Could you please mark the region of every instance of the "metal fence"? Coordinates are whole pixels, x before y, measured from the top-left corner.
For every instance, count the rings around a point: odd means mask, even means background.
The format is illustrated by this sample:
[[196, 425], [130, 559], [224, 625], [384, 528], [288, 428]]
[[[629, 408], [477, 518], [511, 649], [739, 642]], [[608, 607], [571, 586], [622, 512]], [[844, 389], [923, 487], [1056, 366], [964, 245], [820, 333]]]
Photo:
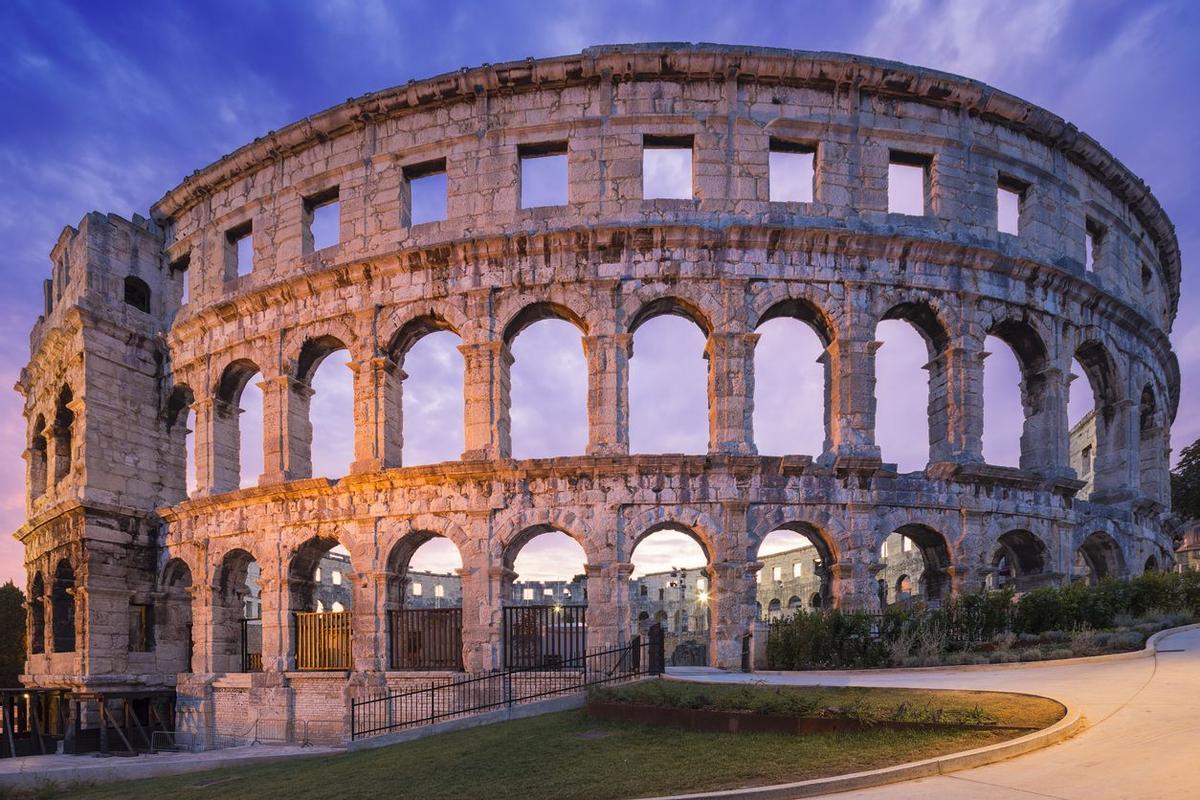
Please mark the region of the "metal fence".
[[69, 693], [65, 690], [57, 690], [15, 688], [11, 689], [0, 689], [0, 758], [54, 753], [56, 745], [55, 739], [61, 736], [65, 726], [63, 716], [66, 712], [66, 698]]
[[352, 669], [352, 612], [297, 612], [295, 616], [296, 650], [296, 670], [301, 671], [335, 671]]
[[[241, 672], [262, 672], [262, 619], [241, 619], [240, 651], [241, 655]], [[191, 647], [189, 635], [189, 652]]]
[[432, 683], [426, 688], [365, 698], [351, 703], [351, 739], [357, 739], [512, 706], [521, 703], [583, 691], [587, 687], [661, 674], [665, 664], [662, 629], [656, 625], [646, 637], [636, 636], [626, 645], [580, 656], [563, 663], [557, 669], [518, 668], [448, 680], [442, 684]]
[[560, 669], [586, 655], [586, 605], [530, 605], [525, 606], [504, 606], [503, 611], [503, 639], [504, 667], [510, 669], [532, 668], [545, 669]]
[[395, 670], [433, 669], [461, 671], [463, 667], [462, 654], [462, 608], [443, 608], [439, 609], [403, 609], [389, 613], [390, 667]]

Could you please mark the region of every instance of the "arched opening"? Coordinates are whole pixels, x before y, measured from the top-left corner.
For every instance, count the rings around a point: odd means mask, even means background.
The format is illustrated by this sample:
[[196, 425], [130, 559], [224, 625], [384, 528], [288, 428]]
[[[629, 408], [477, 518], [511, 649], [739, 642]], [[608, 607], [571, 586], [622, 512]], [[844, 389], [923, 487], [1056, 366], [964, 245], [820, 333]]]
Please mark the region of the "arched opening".
[[778, 598], [774, 598], [769, 601], [767, 607], [767, 619], [771, 621], [775, 621], [782, 618], [782, 606], [781, 602]]
[[768, 533], [752, 554], [762, 566], [756, 574], [756, 595], [760, 603], [772, 597], [795, 596], [799, 598], [810, 598], [815, 594], [824, 598], [820, 607], [833, 605], [833, 567], [836, 561], [836, 556], [827, 538], [811, 525], [797, 522], [782, 526]]
[[633, 342], [629, 382], [629, 425], [630, 451], [636, 453], [707, 453], [709, 448], [708, 370], [706, 351], [707, 323], [688, 307], [670, 297], [649, 304], [635, 317], [630, 326]]
[[1011, 585], [1018, 591], [1026, 591], [1035, 585], [1039, 576], [1044, 575], [1046, 564], [1046, 549], [1044, 544], [1028, 530], [1012, 530], [1001, 535], [993, 552], [991, 565], [992, 569], [987, 581], [988, 588], [997, 590]]
[[402, 464], [416, 465], [458, 460], [464, 449], [464, 360], [459, 348], [461, 341], [458, 333], [441, 317], [430, 315], [411, 321], [402, 327], [389, 344], [388, 353], [398, 366], [403, 377], [402, 396], [397, 392], [397, 404], [401, 406]]
[[37, 499], [45, 494], [47, 487], [47, 461], [48, 445], [46, 437], [46, 422], [43, 416], [39, 415], [35, 422], [31, 439], [29, 472], [30, 476], [30, 494], [33, 499]]
[[1148, 573], [1159, 572], [1159, 566], [1158, 559], [1153, 554], [1146, 559], [1143, 568], [1143, 572]]
[[[918, 600], [930, 606], [938, 606], [950, 593], [948, 568], [951, 564], [949, 549], [944, 536], [931, 528], [918, 524], [908, 524], [900, 527], [886, 537], [881, 547], [880, 578], [886, 585], [894, 587], [894, 594], [886, 599], [888, 603], [904, 602]], [[905, 591], [901, 591], [901, 577], [907, 582]]]
[[218, 492], [256, 485], [264, 466], [263, 401], [259, 368], [252, 362], [244, 359], [233, 362], [225, 368], [216, 388], [214, 408], [212, 455], [213, 463], [213, 490]]
[[1123, 555], [1119, 545], [1110, 535], [1104, 532], [1095, 532], [1086, 537], [1077, 550], [1074, 566], [1076, 580], [1085, 580], [1090, 584], [1094, 584], [1106, 578], [1123, 576], [1125, 572]]
[[195, 415], [192, 409], [194, 398], [191, 388], [185, 385], [178, 385], [172, 391], [167, 401], [165, 413], [168, 434], [174, 446], [171, 451], [170, 470], [173, 484], [181, 489], [184, 497], [191, 496], [196, 487], [195, 452]]
[[73, 462], [73, 427], [76, 415], [71, 407], [73, 400], [73, 393], [69, 387], [64, 386], [61, 390], [57, 399], [54, 426], [54, 481], [56, 485], [70, 474]]
[[505, 583], [502, 639], [503, 663], [506, 668], [536, 668], [555, 669], [577, 666], [587, 651], [586, 603], [587, 599], [586, 555], [581, 545], [569, 535], [550, 526], [540, 525], [526, 529], [511, 541], [504, 551], [503, 562], [507, 570]]
[[[900, 303], [884, 314], [876, 329], [876, 339], [880, 344], [875, 356], [876, 376], [876, 440], [885, 461], [894, 462], [900, 472], [923, 470], [945, 442], [946, 386], [944, 353], [949, 339], [944, 327], [930, 307], [923, 303]], [[924, 419], [924, 425], [914, 422]]]
[[63, 559], [57, 564], [51, 593], [53, 650], [57, 653], [69, 653], [76, 651], [76, 606], [74, 594], [75, 590], [75, 577], [73, 568], [67, 560]]
[[[633, 567], [630, 586], [633, 607], [678, 622], [664, 627], [664, 648], [669, 663], [674, 666], [707, 666], [712, 629], [712, 609], [715, 599], [712, 583], [710, 559], [700, 541], [686, 528], [664, 525], [645, 533], [635, 543], [630, 556]], [[649, 626], [639, 626], [637, 633], [644, 635], [649, 633]]]
[[191, 597], [192, 575], [189, 566], [180, 559], [173, 559], [164, 566], [162, 583], [163, 601], [159, 606], [156, 621], [156, 647], [160, 662], [166, 665], [167, 671], [187, 673], [192, 671], [193, 641], [193, 630]]
[[[796, 596], [793, 596], [788, 599], [787, 607], [789, 611], [801, 610], [804, 604], [800, 597]], [[819, 593], [813, 596], [818, 598], [818, 604], [820, 596]]]
[[458, 549], [450, 540], [428, 531], [417, 531], [404, 536], [392, 549], [387, 562], [387, 596], [390, 668], [398, 670], [427, 669], [463, 670], [462, 631], [462, 560]]
[[588, 437], [587, 396], [588, 372], [579, 336], [586, 331], [581, 322], [567, 310], [544, 303], [525, 308], [508, 327], [504, 335], [512, 353], [510, 411], [512, 438], [512, 453], [515, 458], [541, 458], [585, 453]]
[[29, 611], [29, 651], [32, 655], [45, 653], [45, 583], [41, 572], [39, 571], [35, 575], [31, 584], [28, 607]]
[[1141, 496], [1162, 502], [1168, 496], [1166, 470], [1167, 457], [1166, 426], [1162, 423], [1155, 393], [1150, 385], [1146, 385], [1142, 391], [1139, 406], [1139, 481]]
[[[346, 475], [354, 456], [354, 384], [350, 354], [344, 343], [331, 335], [307, 340], [302, 347], [297, 366], [297, 379], [300, 385], [290, 390], [296, 393], [306, 386], [311, 392], [311, 396], [293, 398], [292, 402], [307, 412], [308, 425], [311, 435], [310, 455], [312, 476], [336, 478]], [[303, 474], [303, 466], [298, 464], [299, 472]]]
[[236, 548], [225, 555], [215, 576], [212, 613], [211, 652], [213, 672], [257, 672], [263, 670], [262, 629], [262, 598], [260, 586], [261, 571], [259, 565], [250, 553]]
[[151, 289], [145, 281], [135, 276], [127, 276], [124, 280], [124, 303], [145, 313], [150, 313], [151, 307]]
[[1047, 431], [1056, 425], [1047, 415], [1054, 413], [1046, 401], [1048, 359], [1045, 347], [1038, 333], [1026, 321], [1004, 320], [993, 325], [985, 342], [985, 349], [990, 354], [984, 362], [984, 421], [983, 442], [985, 461], [992, 464], [1012, 465], [1031, 470], [1046, 469], [1049, 465]]
[[778, 303], [763, 315], [756, 330], [760, 337], [754, 349], [754, 439], [759, 453], [766, 455], [806, 454], [818, 455], [830, 448], [829, 419], [831, 380], [829, 359], [824, 355], [832, 340], [831, 330], [823, 315], [813, 306], [803, 301], [794, 300]]
[[293, 653], [295, 669], [302, 671], [353, 670], [352, 635], [354, 571], [348, 551], [333, 538], [316, 536], [301, 544], [293, 553], [288, 570], [289, 609], [294, 620], [295, 639]]
[[823, 607], [824, 603], [822, 595], [819, 593], [814, 593], [810, 598], [810, 607], [814, 609], [819, 609]]
[[[1069, 462], [1079, 479], [1087, 483], [1076, 496], [1087, 499], [1097, 492], [1112, 488], [1119, 483], [1116, 466], [1116, 455], [1111, 441], [1117, 422], [1116, 404], [1118, 399], [1116, 368], [1106, 350], [1099, 343], [1087, 342], [1077, 348], [1071, 368], [1068, 405], [1069, 445]], [[1086, 377], [1084, 382], [1076, 380], [1081, 376]]]

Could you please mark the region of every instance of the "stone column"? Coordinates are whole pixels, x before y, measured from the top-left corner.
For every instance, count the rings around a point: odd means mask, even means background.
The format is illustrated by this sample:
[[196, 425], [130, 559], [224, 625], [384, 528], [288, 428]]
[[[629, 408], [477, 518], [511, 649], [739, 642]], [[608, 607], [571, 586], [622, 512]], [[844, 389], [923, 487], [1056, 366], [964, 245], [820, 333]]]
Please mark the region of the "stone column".
[[615, 648], [626, 643], [632, 630], [632, 621], [629, 592], [629, 581], [634, 568], [633, 564], [625, 562], [612, 562], [601, 564], [585, 564], [585, 572], [587, 579], [587, 651]]
[[756, 574], [760, 566], [759, 562], [741, 562], [723, 561], [710, 565], [707, 570], [712, 588], [709, 594], [710, 617], [712, 628], [709, 665], [727, 669], [741, 669], [742, 637], [748, 633], [752, 633], [755, 619]]
[[591, 455], [626, 455], [629, 451], [629, 416], [628, 395], [629, 359], [632, 355], [632, 336], [627, 334], [583, 336], [583, 348], [588, 367], [588, 412], [589, 428], [587, 452]]
[[499, 340], [460, 345], [459, 349], [464, 358], [464, 433], [465, 449], [462, 460], [493, 460], [511, 458], [510, 393], [510, 370], [513, 360], [509, 347]]
[[760, 334], [750, 333], [712, 333], [708, 338], [704, 355], [708, 362], [709, 451], [742, 455], [753, 455], [757, 452], [753, 440], [754, 366], [754, 349]]
[[1065, 371], [1057, 366], [1048, 366], [1037, 372], [1022, 374], [1021, 393], [1025, 417], [1021, 440], [1020, 468], [1036, 471], [1048, 477], [1066, 477], [1070, 470], [1069, 462], [1067, 409], [1068, 383]]
[[502, 642], [502, 608], [516, 575], [512, 570], [481, 558], [469, 563], [464, 559], [464, 567], [458, 572], [462, 577], [463, 648], [464, 668], [467, 672], [484, 672], [501, 667], [503, 663]]
[[258, 482], [262, 486], [311, 477], [312, 471], [311, 456], [312, 427], [309, 415], [310, 399], [313, 393], [312, 388], [288, 375], [265, 380], [258, 384], [263, 393], [264, 472]]
[[857, 462], [869, 462], [878, 463], [881, 459], [879, 446], [875, 444], [875, 354], [882, 342], [869, 339], [842, 337], [831, 343], [822, 355], [829, 378], [828, 405], [830, 450], [821, 459], [829, 464], [853, 464]]
[[195, 583], [187, 589], [190, 597], [192, 628], [192, 657], [190, 668], [193, 673], [204, 674], [213, 672], [213, 649], [212, 645], [214, 624], [214, 600], [215, 590], [207, 583]]
[[1121, 399], [1096, 409], [1096, 456], [1092, 499], [1098, 502], [1113, 504], [1130, 500], [1138, 494], [1139, 484], [1135, 446], [1133, 438], [1138, 430], [1139, 407], [1131, 400]]
[[360, 362], [353, 362], [349, 365], [354, 373], [354, 446], [355, 459], [350, 470], [352, 474], [368, 473], [401, 465], [402, 441], [402, 382], [406, 375], [392, 359], [387, 357], [376, 357]]
[[263, 670], [280, 672], [295, 669], [295, 639], [288, 581], [277, 575], [268, 576], [265, 572], [259, 577], [262, 635], [262, 660]]
[[930, 463], [948, 462], [959, 464], [982, 463], [983, 407], [983, 361], [987, 353], [964, 341], [950, 346], [933, 358], [927, 366], [930, 374], [929, 389]]
[[353, 668], [355, 672], [382, 671], [389, 668], [388, 614], [387, 592], [388, 586], [388, 575], [386, 571], [364, 571], [353, 574], [352, 601], [352, 656]]
[[196, 468], [196, 496], [202, 496], [236, 490], [240, 484], [240, 466], [238, 417], [240, 410], [234, 405], [221, 400], [197, 400], [192, 406], [195, 416], [194, 453]]

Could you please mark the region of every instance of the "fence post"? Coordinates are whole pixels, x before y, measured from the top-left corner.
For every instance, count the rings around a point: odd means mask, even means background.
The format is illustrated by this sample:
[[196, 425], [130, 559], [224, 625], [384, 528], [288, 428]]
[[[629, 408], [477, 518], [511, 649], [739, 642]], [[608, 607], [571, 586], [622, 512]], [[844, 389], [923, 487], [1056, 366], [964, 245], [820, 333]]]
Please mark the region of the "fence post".
[[663, 630], [661, 624], [657, 623], [649, 629], [649, 674], [660, 675], [665, 671], [665, 643]]

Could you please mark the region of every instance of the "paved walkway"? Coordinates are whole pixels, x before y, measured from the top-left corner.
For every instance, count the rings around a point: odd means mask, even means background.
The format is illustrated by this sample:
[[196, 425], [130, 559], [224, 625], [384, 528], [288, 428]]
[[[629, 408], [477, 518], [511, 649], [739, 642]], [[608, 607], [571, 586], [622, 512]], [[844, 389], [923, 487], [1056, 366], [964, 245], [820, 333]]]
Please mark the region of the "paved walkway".
[[781, 675], [727, 673], [700, 669], [671, 669], [670, 675], [714, 682], [762, 681], [796, 685], [841, 685], [1021, 691], [1045, 695], [1077, 707], [1085, 717], [1088, 728], [1068, 741], [1007, 761], [937, 777], [832, 795], [836, 798], [978, 800], [1057, 798], [1064, 800], [1106, 800], [1120, 798], [1200, 798], [1200, 629], [1176, 633], [1159, 641], [1157, 655], [1145, 658], [1065, 665], [1045, 665], [976, 670], [897, 670], [796, 673]]

